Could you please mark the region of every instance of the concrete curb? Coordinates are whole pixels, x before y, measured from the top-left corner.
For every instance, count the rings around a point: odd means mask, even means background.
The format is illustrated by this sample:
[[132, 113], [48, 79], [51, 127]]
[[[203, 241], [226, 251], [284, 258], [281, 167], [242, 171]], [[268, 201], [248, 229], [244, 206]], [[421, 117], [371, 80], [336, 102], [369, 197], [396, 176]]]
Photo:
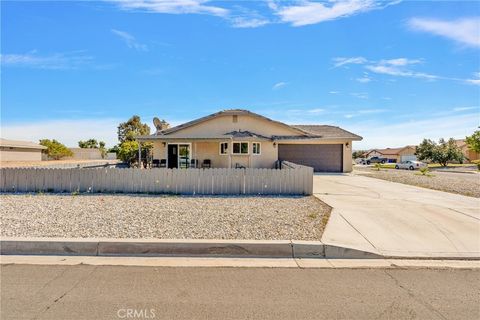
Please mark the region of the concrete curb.
[[440, 256], [436, 257], [428, 256], [423, 257], [395, 256], [386, 256], [382, 254], [327, 244], [318, 241], [276, 240], [212, 240], [152, 239], [95, 239], [87, 238], [83, 239], [49, 238], [0, 238], [0, 255], [49, 255], [72, 256], [103, 256], [146, 257], [207, 257], [230, 258], [283, 258], [306, 259], [310, 258], [329, 259], [423, 259], [443, 259], [478, 260], [479, 257]]

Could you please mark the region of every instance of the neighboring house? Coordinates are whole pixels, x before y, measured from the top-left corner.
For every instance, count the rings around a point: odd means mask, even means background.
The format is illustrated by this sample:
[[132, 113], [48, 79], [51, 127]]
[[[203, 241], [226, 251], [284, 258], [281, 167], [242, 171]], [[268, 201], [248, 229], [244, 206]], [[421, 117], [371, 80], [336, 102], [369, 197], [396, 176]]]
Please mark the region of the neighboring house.
[[233, 168], [238, 167], [261, 168], [273, 168], [278, 160], [284, 160], [313, 167], [315, 171], [340, 172], [350, 172], [352, 168], [352, 141], [360, 141], [361, 137], [335, 126], [319, 125], [288, 125], [265, 117], [246, 110], [224, 110], [172, 128], [162, 127], [153, 135], [138, 137], [140, 141], [153, 143], [153, 162], [165, 163], [168, 168], [180, 168], [210, 166], [214, 168]]
[[469, 149], [469, 148], [464, 139], [458, 139], [460, 140], [455, 140], [456, 144], [461, 150], [466, 159], [469, 161], [479, 160], [480, 158], [480, 153], [475, 152]]
[[393, 163], [405, 161], [409, 160], [414, 161], [418, 160], [415, 154], [416, 148], [415, 146], [404, 146], [406, 147], [397, 148], [375, 149], [370, 150], [366, 154], [366, 158], [376, 157], [380, 157], [387, 158], [389, 162]]
[[47, 149], [46, 147], [32, 142], [27, 141], [9, 140], [0, 138], [0, 161], [4, 162], [7, 161], [42, 161], [42, 150]]

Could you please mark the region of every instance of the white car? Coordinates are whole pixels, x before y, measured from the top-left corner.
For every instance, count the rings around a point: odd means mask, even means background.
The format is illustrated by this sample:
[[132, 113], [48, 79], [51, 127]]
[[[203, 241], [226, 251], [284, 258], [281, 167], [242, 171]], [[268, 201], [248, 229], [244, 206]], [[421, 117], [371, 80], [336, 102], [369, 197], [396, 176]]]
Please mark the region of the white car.
[[404, 161], [396, 164], [395, 167], [395, 169], [405, 169], [412, 170], [419, 169], [425, 167], [427, 167], [427, 164], [424, 163], [419, 161], [415, 161], [407, 160], [409, 161]]

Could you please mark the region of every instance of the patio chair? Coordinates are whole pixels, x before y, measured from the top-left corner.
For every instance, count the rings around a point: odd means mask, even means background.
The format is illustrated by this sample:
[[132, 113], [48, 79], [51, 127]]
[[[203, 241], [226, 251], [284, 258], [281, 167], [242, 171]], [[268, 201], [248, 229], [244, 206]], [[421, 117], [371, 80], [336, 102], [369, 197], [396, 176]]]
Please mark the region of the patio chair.
[[238, 169], [245, 169], [246, 167], [238, 163], [236, 163], [235, 168]]
[[166, 168], [166, 159], [161, 159], [159, 163], [159, 167], [162, 168]]
[[202, 168], [211, 168], [211, 160], [209, 159], [204, 159], [202, 164]]
[[159, 167], [160, 167], [160, 160], [158, 159], [153, 159], [152, 162], [152, 168]]
[[190, 167], [193, 168], [197, 168], [198, 166], [198, 160], [196, 159], [191, 159], [190, 162]]

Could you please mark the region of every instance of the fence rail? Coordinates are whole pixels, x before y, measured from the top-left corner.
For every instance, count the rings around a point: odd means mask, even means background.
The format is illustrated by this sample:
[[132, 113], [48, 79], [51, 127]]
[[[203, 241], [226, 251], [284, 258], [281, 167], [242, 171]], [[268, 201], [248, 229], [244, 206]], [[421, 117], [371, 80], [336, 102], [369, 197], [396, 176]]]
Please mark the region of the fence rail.
[[172, 169], [159, 168], [142, 170], [138, 169], [101, 168], [89, 169], [80, 168], [70, 169], [35, 168], [0, 168], [0, 192], [74, 192], [109, 193], [163, 193], [199, 195], [265, 194], [308, 195], [312, 194], [313, 186], [313, 169], [309, 167], [299, 166], [292, 168], [282, 165], [283, 170], [277, 169]]

